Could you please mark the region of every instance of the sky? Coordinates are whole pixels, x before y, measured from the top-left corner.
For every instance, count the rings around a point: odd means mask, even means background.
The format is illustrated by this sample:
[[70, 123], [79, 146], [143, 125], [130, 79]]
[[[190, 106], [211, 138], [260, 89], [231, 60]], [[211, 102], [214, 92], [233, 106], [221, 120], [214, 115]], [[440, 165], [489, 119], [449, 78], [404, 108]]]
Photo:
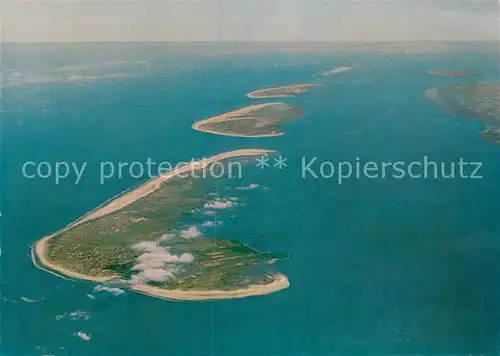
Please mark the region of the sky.
[[1, 8], [2, 24], [2, 39], [6, 42], [65, 42], [88, 41], [498, 41], [500, 37], [499, 12], [499, 0], [271, 0], [4, 0]]

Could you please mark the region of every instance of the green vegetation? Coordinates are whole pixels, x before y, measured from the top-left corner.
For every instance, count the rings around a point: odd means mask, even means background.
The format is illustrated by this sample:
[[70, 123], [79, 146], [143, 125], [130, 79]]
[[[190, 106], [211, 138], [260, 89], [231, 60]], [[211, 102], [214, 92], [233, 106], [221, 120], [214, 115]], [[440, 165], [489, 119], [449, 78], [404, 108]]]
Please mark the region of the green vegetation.
[[238, 241], [228, 240], [212, 240], [208, 238], [202, 237], [182, 241], [176, 240], [170, 252], [177, 254], [188, 253], [192, 253], [195, 258], [195, 263], [181, 276], [173, 283], [163, 284], [159, 283], [158, 285], [170, 289], [191, 290], [189, 289], [202, 290], [228, 290], [246, 286], [250, 284], [269, 284], [273, 279], [266, 274], [250, 274], [249, 267], [265, 264], [270, 264], [279, 259], [288, 257], [282, 254], [261, 253]]
[[[278, 259], [287, 258], [282, 254], [261, 253], [238, 241], [216, 240], [203, 236], [182, 236], [180, 219], [202, 204], [202, 198], [215, 187], [211, 178], [196, 178], [192, 176], [188, 178], [173, 178], [166, 181], [154, 192], [113, 213], [75, 226], [51, 238], [48, 242], [46, 255], [49, 261], [69, 270], [93, 277], [118, 276], [125, 281], [141, 276], [136, 282], [169, 289], [182, 290], [231, 290], [254, 284], [269, 284], [273, 279], [265, 267]], [[171, 278], [160, 279], [148, 278], [137, 265], [150, 257], [154, 259], [171, 258], [161, 266], [147, 267], [155, 273], [162, 269], [175, 272]], [[242, 164], [254, 161], [247, 156], [237, 160]], [[150, 242], [145, 249], [138, 248], [135, 243]], [[226, 167], [237, 159], [228, 159], [224, 161]], [[174, 260], [183, 256], [185, 260], [181, 262]]]
[[232, 116], [226, 120], [222, 121], [208, 122], [200, 126], [199, 129], [215, 133], [231, 135], [240, 135], [249, 137], [267, 135], [278, 135], [283, 133], [281, 125], [287, 122], [300, 119], [302, 114], [300, 108], [284, 104], [276, 105], [259, 108], [243, 115], [236, 116]]
[[478, 119], [485, 123], [486, 129], [482, 133], [483, 138], [490, 142], [496, 143], [500, 143], [500, 83], [492, 82], [480, 82], [476, 83], [471, 83], [446, 86], [426, 91], [426, 96], [432, 101], [439, 106], [442, 111], [450, 115], [458, 117]]
[[201, 200], [197, 194], [201, 191], [194, 183], [194, 179], [185, 179], [175, 178], [163, 183], [162, 187], [151, 194], [115, 212], [76, 226], [50, 239], [48, 243], [48, 259], [54, 263], [76, 272], [91, 276], [106, 276], [113, 275], [111, 266], [122, 265], [134, 260], [140, 253], [130, 247], [134, 244], [143, 241], [151, 241], [157, 239], [174, 227], [175, 222], [183, 215], [189, 212], [195, 207], [199, 205]]
[[248, 94], [247, 96], [251, 98], [261, 98], [292, 97], [299, 94], [309, 91], [320, 84], [316, 83], [312, 84], [306, 84], [290, 85], [277, 87], [269, 88], [258, 90]]

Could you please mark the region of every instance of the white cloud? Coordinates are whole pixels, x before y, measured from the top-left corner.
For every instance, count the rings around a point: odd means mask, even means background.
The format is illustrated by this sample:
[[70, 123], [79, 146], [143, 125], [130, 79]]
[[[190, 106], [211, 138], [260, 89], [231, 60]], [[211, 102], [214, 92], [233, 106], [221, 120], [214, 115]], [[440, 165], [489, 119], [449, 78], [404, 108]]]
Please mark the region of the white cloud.
[[59, 321], [69, 317], [70, 319], [75, 321], [82, 320], [89, 320], [90, 318], [89, 314], [87, 312], [83, 311], [76, 311], [69, 313], [70, 314], [66, 313], [60, 314], [55, 317], [56, 320]]
[[34, 303], [38, 301], [25, 297], [21, 297], [20, 299], [25, 302], [30, 303]]
[[72, 335], [76, 336], [85, 341], [89, 341], [91, 339], [91, 335], [81, 331], [78, 332]]
[[[188, 253], [184, 253], [180, 255], [175, 255], [169, 252], [169, 247], [159, 245], [159, 242], [155, 241], [144, 241], [133, 245], [133, 248], [145, 252], [137, 257], [137, 264], [132, 267], [132, 271], [139, 271], [128, 282], [132, 284], [143, 284], [149, 281], [162, 282], [166, 282], [172, 279], [182, 270], [181, 265], [190, 263], [194, 261], [194, 256]], [[173, 237], [169, 234], [167, 240]]]
[[237, 204], [233, 201], [228, 199], [228, 200], [217, 199], [214, 201], [205, 203], [204, 206], [205, 209], [226, 209], [234, 207]]
[[70, 312], [70, 316], [72, 320], [89, 320], [90, 318], [90, 317], [87, 312], [81, 311]]
[[[95, 293], [100, 292], [107, 292], [112, 294], [116, 296], [121, 295], [125, 293], [125, 291], [119, 288], [115, 287], [110, 287], [102, 285], [96, 285], [93, 290]], [[89, 297], [91, 296], [89, 295], [88, 295]]]
[[188, 239], [198, 237], [202, 235], [202, 234], [196, 226], [192, 226], [187, 229], [180, 231], [180, 236], [183, 238]]
[[146, 283], [150, 281], [161, 282], [166, 282], [170, 280], [175, 278], [175, 274], [179, 272], [179, 268], [175, 266], [169, 266], [171, 267], [155, 268], [147, 268], [142, 271], [138, 274], [133, 276], [130, 281], [133, 284], [142, 284]]
[[166, 248], [159, 247], [158, 251], [152, 252], [148, 252], [141, 255], [137, 258], [138, 263], [131, 270], [144, 270], [150, 268], [162, 268], [165, 264], [172, 263], [191, 263], [194, 259], [193, 255], [186, 253], [184, 253], [179, 256], [170, 254]]
[[139, 284], [144, 284], [151, 281], [160, 282], [167, 282], [175, 278], [177, 274], [181, 271], [181, 267], [174, 265], [168, 265], [170, 266], [165, 266], [161, 268], [147, 268], [135, 275], [129, 280], [129, 283], [134, 284], [132, 285]]
[[222, 224], [222, 222], [218, 221], [206, 221], [201, 224], [202, 227], [211, 227], [218, 226]]

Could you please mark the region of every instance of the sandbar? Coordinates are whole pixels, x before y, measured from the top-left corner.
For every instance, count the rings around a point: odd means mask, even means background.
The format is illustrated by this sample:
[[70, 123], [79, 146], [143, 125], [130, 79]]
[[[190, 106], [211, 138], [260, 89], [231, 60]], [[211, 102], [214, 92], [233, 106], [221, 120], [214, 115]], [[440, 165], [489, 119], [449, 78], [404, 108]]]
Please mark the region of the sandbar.
[[349, 67], [345, 66], [347, 67], [340, 67], [327, 71], [323, 72], [322, 75], [324, 76], [333, 75], [349, 71], [350, 71], [355, 68], [353, 67]]
[[427, 73], [430, 75], [436, 76], [451, 77], [459, 77], [457, 78], [470, 77], [479, 76], [479, 74], [477, 73], [464, 71], [448, 70], [432, 70]]
[[282, 98], [293, 97], [299, 94], [309, 91], [315, 87], [321, 85], [320, 83], [310, 83], [306, 84], [302, 84], [290, 85], [275, 87], [260, 89], [247, 94], [247, 97], [254, 99], [275, 98]]
[[264, 134], [246, 135], [230, 132], [223, 132], [211, 129], [204, 127], [208, 124], [212, 124], [222, 122], [227, 122], [233, 119], [243, 120], [245, 115], [248, 115], [257, 110], [266, 108], [275, 107], [285, 106], [286, 104], [282, 102], [274, 102], [270, 103], [266, 103], [253, 105], [242, 108], [226, 113], [203, 120], [194, 123], [192, 126], [193, 129], [202, 132], [226, 136], [237, 137], [249, 137], [256, 138], [281, 136], [285, 134], [282, 132], [272, 132]]

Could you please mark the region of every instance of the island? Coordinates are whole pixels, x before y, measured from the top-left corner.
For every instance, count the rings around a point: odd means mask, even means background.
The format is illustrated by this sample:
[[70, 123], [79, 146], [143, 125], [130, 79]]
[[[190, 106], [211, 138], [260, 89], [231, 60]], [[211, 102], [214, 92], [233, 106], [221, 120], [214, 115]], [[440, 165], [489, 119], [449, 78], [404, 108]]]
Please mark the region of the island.
[[431, 89], [426, 91], [425, 96], [439, 107], [444, 113], [462, 118], [470, 118], [480, 120], [485, 124], [486, 128], [481, 134], [484, 139], [492, 143], [500, 144], [500, 83], [496, 82], [478, 82], [474, 83], [458, 84]]
[[309, 91], [315, 87], [316, 87], [322, 84], [318, 83], [310, 83], [308, 84], [302, 84], [290, 85], [275, 87], [268, 88], [257, 90], [247, 94], [247, 97], [254, 99], [276, 98], [280, 98], [293, 97], [299, 94]]
[[448, 70], [432, 70], [427, 73], [430, 75], [436, 76], [453, 77], [460, 77], [458, 78], [466, 77], [470, 77], [479, 76], [479, 74], [477, 73], [464, 71]]
[[202, 195], [222, 182], [205, 174], [215, 164], [222, 164], [226, 167], [236, 163], [249, 164], [259, 157], [273, 154], [274, 150], [248, 149], [223, 153], [188, 164], [161, 175], [105, 203], [59, 231], [41, 239], [32, 246], [31, 256], [36, 267], [60, 277], [86, 280], [126, 289], [158, 298], [178, 300], [197, 300], [239, 298], [273, 293], [289, 287], [288, 277], [280, 273], [274, 272], [269, 268], [277, 261], [288, 258], [286, 254], [260, 252], [237, 240], [218, 240], [202, 234], [193, 226], [186, 229], [181, 226], [182, 217], [203, 205]]
[[282, 102], [273, 102], [248, 106], [234, 111], [196, 122], [192, 126], [193, 129], [204, 132], [214, 134], [237, 137], [251, 137], [255, 138], [262, 137], [271, 137], [284, 135], [281, 125], [288, 122], [300, 119], [302, 116], [302, 112], [298, 107], [289, 105]]
[[340, 67], [327, 71], [322, 72], [321, 74], [324, 76], [334, 75], [349, 71], [350, 71], [354, 68], [352, 67]]

